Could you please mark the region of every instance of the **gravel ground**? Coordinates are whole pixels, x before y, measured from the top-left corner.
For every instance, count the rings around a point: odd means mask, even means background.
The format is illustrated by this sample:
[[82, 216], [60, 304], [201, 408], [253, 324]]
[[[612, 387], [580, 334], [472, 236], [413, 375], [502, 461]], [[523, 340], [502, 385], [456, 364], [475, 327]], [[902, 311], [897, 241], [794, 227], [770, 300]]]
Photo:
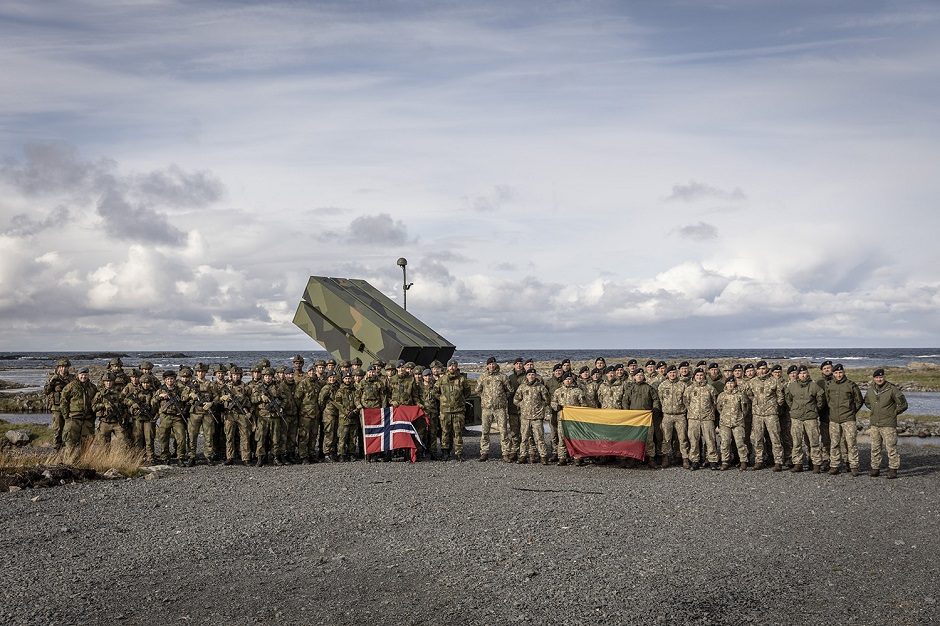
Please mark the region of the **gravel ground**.
[[737, 472], [522, 466], [499, 463], [343, 464], [260, 468], [206, 467], [170, 470], [156, 480], [102, 481], [0, 495], [0, 526], [6, 551], [0, 567], [0, 624], [304, 623], [343, 624], [537, 623], [836, 624], [935, 624], [939, 622], [940, 504], [940, 448], [904, 446], [900, 479]]

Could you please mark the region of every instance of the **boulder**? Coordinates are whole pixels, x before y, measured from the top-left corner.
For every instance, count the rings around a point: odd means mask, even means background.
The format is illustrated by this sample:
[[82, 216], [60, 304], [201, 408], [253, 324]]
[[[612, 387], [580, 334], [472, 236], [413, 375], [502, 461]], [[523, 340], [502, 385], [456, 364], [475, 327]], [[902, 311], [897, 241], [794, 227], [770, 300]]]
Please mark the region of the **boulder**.
[[124, 475], [119, 472], [116, 469], [112, 468], [105, 472], [102, 476], [107, 479], [121, 479], [125, 478]]
[[5, 433], [6, 439], [12, 444], [21, 446], [29, 444], [30, 439], [30, 435], [28, 432], [19, 430], [10, 430]]

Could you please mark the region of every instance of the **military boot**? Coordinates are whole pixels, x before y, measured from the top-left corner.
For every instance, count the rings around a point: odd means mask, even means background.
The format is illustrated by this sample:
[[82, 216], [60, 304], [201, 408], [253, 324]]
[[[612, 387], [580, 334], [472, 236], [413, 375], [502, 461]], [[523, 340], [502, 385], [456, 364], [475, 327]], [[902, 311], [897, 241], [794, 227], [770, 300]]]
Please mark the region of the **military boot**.
[[813, 464], [812, 467], [812, 473], [816, 474], [820, 474], [822, 471], [822, 464]]
[[802, 464], [794, 464], [790, 471], [793, 473], [799, 473], [804, 471], [804, 468]]
[[707, 465], [709, 465], [709, 469], [713, 471], [719, 471], [720, 469], [719, 464], [716, 462], [711, 462]]
[[550, 461], [549, 457], [545, 456], [542, 456], [541, 459], [541, 463], [542, 465], [546, 466], [548, 465]]
[[896, 479], [897, 477], [897, 471], [898, 470], [889, 468], [888, 470], [887, 477], [889, 479]]
[[829, 469], [828, 474], [831, 475], [838, 475], [840, 472], [840, 465], [834, 465]]
[[579, 457], [574, 459], [574, 465], [579, 467], [584, 465], [583, 459]]
[[828, 472], [830, 468], [830, 461], [826, 460], [823, 460], [821, 464], [821, 471], [826, 472]]
[[773, 467], [773, 472], [781, 472], [783, 468], [781, 464], [780, 463], [776, 463]]
[[488, 455], [486, 454], [481, 454], [478, 460], [480, 462], [486, 462], [488, 459]]
[[651, 457], [649, 457], [647, 461], [647, 467], [652, 470], [658, 469], [658, 467], [655, 462], [655, 460]]
[[739, 466], [739, 471], [743, 472], [747, 470], [748, 466], [746, 461], [742, 461]]
[[851, 475], [854, 477], [858, 477], [859, 475], [859, 469], [856, 467], [852, 467], [851, 469], [850, 467]]
[[670, 467], [671, 463], [670, 457], [668, 455], [664, 455], [662, 458], [661, 468], [666, 469]]
[[223, 463], [224, 466], [229, 466], [233, 465], [233, 460], [227, 458]]
[[697, 462], [692, 462], [690, 467], [688, 468], [692, 471], [698, 470], [700, 468], [700, 464]]
[[730, 469], [730, 465], [728, 463], [722, 462], [719, 468], [719, 471], [724, 471]]
[[750, 468], [752, 472], [753, 471], [757, 471], [761, 470], [765, 467], [764, 466], [763, 462], [757, 462]]
[[264, 460], [263, 456], [259, 456], [257, 459], [255, 466], [258, 467], [262, 467], [264, 464]]
[[520, 464], [526, 464], [528, 463], [528, 459], [525, 455], [520, 455], [515, 463]]
[[683, 457], [682, 462], [682, 467], [687, 470], [690, 469], [690, 463], [688, 459]]
[[285, 460], [281, 457], [275, 456], [274, 459], [273, 464], [276, 466], [281, 466], [285, 465]]
[[559, 460], [558, 458], [557, 465], [560, 466], [566, 466], [569, 464], [568, 463], [567, 459], [561, 458]]
[[880, 470], [876, 468], [869, 470], [869, 476], [875, 478], [879, 477], [880, 473]]
[[443, 461], [449, 461], [451, 457], [451, 453], [450, 449], [445, 448], [442, 452], [441, 459]]

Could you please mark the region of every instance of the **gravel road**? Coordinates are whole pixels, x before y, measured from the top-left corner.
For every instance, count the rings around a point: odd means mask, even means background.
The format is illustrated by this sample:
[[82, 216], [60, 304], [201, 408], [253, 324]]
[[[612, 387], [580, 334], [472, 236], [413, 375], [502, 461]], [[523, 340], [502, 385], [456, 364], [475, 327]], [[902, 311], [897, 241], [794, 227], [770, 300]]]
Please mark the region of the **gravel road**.
[[904, 446], [904, 466], [898, 480], [731, 471], [641, 470], [506, 465], [501, 462], [349, 464], [254, 468], [206, 467], [170, 470], [156, 480], [102, 481], [0, 495], [0, 526], [5, 554], [0, 567], [0, 624], [159, 624], [244, 623], [363, 624], [563, 623], [804, 624], [935, 624], [939, 622], [940, 524], [940, 448]]

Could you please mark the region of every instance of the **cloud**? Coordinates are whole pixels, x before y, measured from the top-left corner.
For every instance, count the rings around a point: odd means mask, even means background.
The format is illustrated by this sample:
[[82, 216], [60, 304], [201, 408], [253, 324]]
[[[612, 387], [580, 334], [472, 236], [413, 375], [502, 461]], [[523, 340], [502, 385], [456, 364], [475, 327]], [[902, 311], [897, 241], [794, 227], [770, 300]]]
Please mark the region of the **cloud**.
[[134, 185], [138, 193], [156, 203], [171, 207], [202, 208], [215, 202], [223, 196], [224, 186], [211, 172], [206, 171], [186, 172], [174, 164], [165, 169], [153, 171], [134, 177]]
[[95, 192], [116, 168], [116, 163], [109, 159], [85, 160], [80, 157], [76, 148], [70, 145], [59, 143], [33, 144], [23, 146], [24, 159], [20, 160], [8, 158], [0, 168], [0, 178], [28, 197], [41, 196], [60, 193], [79, 194]]
[[718, 230], [714, 225], [700, 221], [699, 222], [680, 227], [674, 230], [679, 236], [696, 241], [704, 241], [718, 238]]
[[174, 246], [180, 246], [184, 243], [185, 233], [170, 224], [166, 216], [150, 208], [140, 204], [133, 204], [118, 191], [112, 189], [104, 192], [97, 204], [98, 212], [103, 219], [103, 226], [106, 233], [117, 239]]
[[350, 224], [343, 237], [347, 242], [355, 244], [378, 245], [405, 245], [409, 240], [407, 229], [402, 221], [393, 219], [388, 213], [379, 213], [374, 215], [366, 215], [355, 218]]
[[499, 210], [516, 196], [515, 190], [511, 187], [507, 185], [496, 185], [488, 193], [467, 198], [468, 207], [472, 210], [482, 212], [490, 212]]
[[69, 210], [63, 206], [58, 206], [41, 219], [35, 219], [25, 214], [17, 214], [12, 217], [10, 221], [10, 226], [3, 234], [15, 237], [25, 237], [32, 236], [51, 228], [56, 228], [62, 226], [69, 220], [70, 216]]
[[675, 184], [672, 189], [672, 193], [667, 197], [667, 201], [695, 202], [702, 200], [709, 200], [716, 199], [724, 201], [737, 202], [745, 200], [746, 196], [742, 190], [737, 187], [730, 191], [724, 190], [707, 184], [695, 181], [691, 181], [687, 184]]

